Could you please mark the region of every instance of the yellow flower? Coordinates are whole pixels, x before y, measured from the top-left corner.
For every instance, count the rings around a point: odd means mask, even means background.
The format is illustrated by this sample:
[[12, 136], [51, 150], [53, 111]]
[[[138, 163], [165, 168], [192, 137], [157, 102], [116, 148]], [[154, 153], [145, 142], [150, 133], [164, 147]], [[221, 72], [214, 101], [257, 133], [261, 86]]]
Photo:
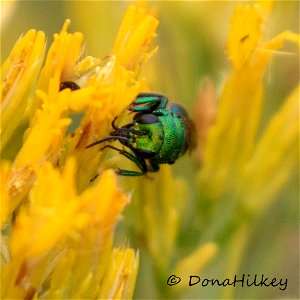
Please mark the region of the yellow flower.
[[[115, 175], [110, 171], [106, 171], [92, 188], [86, 190], [79, 196], [76, 191], [74, 178], [76, 173], [74, 161], [70, 160], [66, 165], [62, 174], [52, 167], [50, 163], [45, 163], [41, 169], [37, 171], [37, 177], [34, 185], [30, 192], [28, 203], [21, 207], [14, 221], [7, 243], [10, 256], [2, 268], [2, 298], [31, 298], [35, 295], [50, 298], [62, 298], [64, 294], [71, 298], [127, 298], [133, 291], [133, 282], [137, 269], [137, 257], [132, 249], [112, 250], [111, 234], [118, 217], [130, 199], [121, 193], [116, 185]], [[114, 269], [115, 277], [106, 275]], [[106, 283], [102, 286], [102, 281]]]
[[[264, 40], [264, 28], [271, 8], [266, 1], [262, 6], [258, 4], [250, 5], [238, 4], [231, 19], [229, 36], [227, 46], [227, 53], [231, 66], [231, 70], [225, 82], [221, 96], [215, 123], [209, 131], [204, 149], [202, 163], [203, 168], [199, 172], [199, 177], [202, 205], [207, 208], [205, 213], [209, 216], [203, 236], [208, 237], [220, 244], [227, 243], [228, 247], [227, 252], [223, 258], [227, 263], [222, 275], [226, 277], [233, 276], [239, 272], [243, 256], [246, 252], [248, 239], [253, 225], [253, 219], [261, 215], [277, 198], [278, 193], [283, 189], [288, 181], [298, 172], [297, 168], [299, 136], [299, 84], [292, 90], [279, 109], [260, 134], [259, 129], [264, 101], [264, 75], [273, 55], [282, 47], [286, 41], [290, 41], [300, 47], [300, 35], [285, 30], [270, 40]], [[221, 297], [230, 299], [234, 298], [234, 288], [230, 288], [223, 291]]]
[[24, 36], [17, 41], [9, 56], [3, 64], [1, 70], [1, 152], [5, 151], [10, 158], [16, 151], [14, 143], [10, 141], [11, 137], [25, 119], [28, 118], [27, 103], [26, 99], [28, 98], [32, 90], [32, 86], [37, 78], [43, 59], [45, 47], [45, 36], [43, 32], [31, 29]]
[[[9, 57], [4, 63], [1, 71], [2, 79], [1, 118], [2, 158], [12, 161], [1, 161], [1, 221], [3, 233], [1, 240], [2, 265], [1, 280], [1, 297], [8, 299], [58, 298], [79, 299], [127, 299], [132, 297], [138, 268], [138, 255], [132, 248], [114, 247], [113, 234], [115, 226], [130, 198], [120, 191], [116, 183], [116, 175], [111, 171], [104, 171], [93, 184], [89, 183], [101, 161], [98, 149], [85, 149], [88, 144], [107, 135], [112, 120], [122, 112], [138, 92], [148, 90], [146, 80], [138, 78], [140, 66], [153, 54], [156, 48], [152, 43], [158, 23], [154, 17], [147, 15], [144, 9], [130, 6], [121, 25], [112, 54], [104, 59], [89, 57], [81, 58], [83, 37], [81, 33], [67, 33], [69, 19], [65, 22], [60, 33], [54, 35], [54, 40], [47, 54], [45, 64], [40, 72], [45, 46], [45, 33], [31, 30], [17, 42]], [[68, 132], [74, 113], [84, 113], [81, 122], [73, 133]], [[60, 90], [60, 83], [66, 81], [76, 81], [82, 89], [72, 91], [68, 89]], [[24, 139], [22, 143], [16, 143], [22, 134]], [[36, 85], [35, 94], [31, 95]]]
[[[284, 32], [269, 41], [263, 41], [263, 27], [266, 15], [259, 5], [238, 5], [232, 17], [227, 49], [228, 56], [233, 68], [225, 83], [224, 89], [220, 99], [219, 113], [216, 122], [209, 134], [203, 158], [203, 168], [200, 173], [201, 184], [211, 199], [217, 199], [229, 193], [237, 193], [237, 197], [250, 197], [253, 205], [264, 206], [273, 191], [269, 190], [260, 195], [259, 189], [269, 184], [268, 189], [278, 190], [285, 180], [278, 177], [285, 177], [284, 173], [287, 166], [284, 157], [290, 157], [290, 150], [297, 148], [297, 128], [296, 121], [298, 113], [297, 104], [297, 89], [292, 93], [287, 103], [276, 115], [271, 123], [257, 143], [258, 129], [263, 103], [263, 80], [266, 69], [274, 53], [283, 46], [284, 41], [289, 40], [299, 44], [299, 35], [289, 32]], [[269, 153], [274, 153], [274, 160], [270, 161]], [[278, 146], [274, 147], [275, 138], [278, 142]], [[286, 119], [287, 115], [291, 118], [288, 123]], [[288, 168], [289, 172], [293, 172], [293, 168]], [[256, 184], [254, 193], [252, 184]], [[253, 197], [257, 198], [254, 205]], [[250, 181], [256, 178], [256, 183]], [[273, 131], [273, 137], [269, 136]]]

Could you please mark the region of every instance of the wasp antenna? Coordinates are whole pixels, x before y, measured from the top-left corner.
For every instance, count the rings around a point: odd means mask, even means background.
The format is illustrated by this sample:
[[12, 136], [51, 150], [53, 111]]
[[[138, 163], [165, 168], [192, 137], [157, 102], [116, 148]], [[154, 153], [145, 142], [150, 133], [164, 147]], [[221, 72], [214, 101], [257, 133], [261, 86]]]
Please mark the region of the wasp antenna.
[[113, 137], [109, 137], [102, 139], [94, 142], [90, 144], [87, 146], [86, 147], [86, 148], [90, 148], [90, 147], [94, 146], [103, 142], [115, 140], [115, 138]]
[[122, 140], [127, 142], [128, 140], [128, 138], [127, 137], [119, 136], [113, 136], [109, 137], [96, 141], [92, 143], [85, 147], [88, 148], [89, 148], [98, 144], [108, 141], [113, 141], [117, 140], [121, 141]]
[[111, 124], [113, 128], [113, 129], [117, 130], [118, 128], [115, 123], [118, 117], [117, 115], [113, 120]]

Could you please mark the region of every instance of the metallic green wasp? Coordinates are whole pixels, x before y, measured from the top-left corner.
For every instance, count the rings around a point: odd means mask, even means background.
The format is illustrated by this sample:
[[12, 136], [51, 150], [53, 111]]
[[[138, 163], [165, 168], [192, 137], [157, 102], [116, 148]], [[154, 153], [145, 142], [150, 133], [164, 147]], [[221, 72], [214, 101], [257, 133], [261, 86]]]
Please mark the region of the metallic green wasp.
[[148, 172], [157, 172], [161, 164], [172, 164], [189, 149], [192, 150], [195, 146], [195, 127], [184, 108], [178, 104], [172, 103], [167, 107], [168, 99], [163, 95], [151, 93], [140, 93], [127, 109], [135, 114], [131, 122], [121, 127], [116, 127], [116, 117], [112, 123], [113, 130], [108, 137], [95, 142], [87, 146], [87, 148], [105, 142], [119, 141], [126, 148], [120, 149], [111, 145], [105, 145], [102, 149], [109, 148], [114, 150], [136, 164], [140, 171], [117, 169], [116, 174], [126, 176], [138, 176], [146, 174]]

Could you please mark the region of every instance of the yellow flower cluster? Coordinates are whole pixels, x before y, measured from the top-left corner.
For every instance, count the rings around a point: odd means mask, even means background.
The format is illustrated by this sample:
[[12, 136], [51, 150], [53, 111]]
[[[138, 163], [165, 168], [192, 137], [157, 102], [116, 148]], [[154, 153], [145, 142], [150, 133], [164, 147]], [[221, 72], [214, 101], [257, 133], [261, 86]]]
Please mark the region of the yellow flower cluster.
[[[19, 210], [11, 228], [11, 232], [8, 237], [4, 237], [7, 242], [1, 247], [7, 247], [5, 260], [2, 270], [2, 298], [30, 299], [35, 295], [41, 298], [52, 298], [60, 299], [66, 297], [71, 299], [78, 298], [126, 298], [131, 296], [133, 289], [138, 263], [138, 258], [133, 249], [112, 249], [112, 231], [119, 216], [129, 199], [117, 187], [112, 171], [106, 171], [92, 188], [85, 190], [82, 194], [78, 195], [74, 184], [75, 168], [74, 160], [69, 160], [62, 173], [55, 169], [47, 162], [37, 171], [35, 183], [30, 192], [28, 201]], [[109, 275], [112, 271], [114, 275]]]
[[[227, 277], [239, 273], [243, 257], [247, 250], [247, 244], [252, 228], [253, 218], [257, 219], [277, 198], [278, 193], [283, 190], [286, 183], [299, 171], [297, 168], [299, 157], [299, 82], [283, 102], [283, 104], [262, 131], [259, 127], [264, 103], [264, 77], [273, 55], [289, 41], [300, 47], [300, 38], [298, 34], [288, 31], [284, 31], [270, 40], [264, 40], [264, 27], [267, 22], [272, 3], [268, 1], [260, 1], [260, 3], [249, 5], [238, 4], [231, 19], [227, 48], [227, 55], [231, 65], [231, 71], [226, 79], [221, 96], [215, 123], [210, 129], [203, 149], [202, 168], [198, 176], [201, 192], [211, 215], [211, 219], [206, 230], [211, 238], [222, 243], [226, 241], [229, 245], [224, 259], [226, 263], [224, 272]], [[221, 298], [233, 299], [236, 292], [234, 288], [227, 288], [222, 293]]]
[[[83, 37], [81, 33], [68, 34], [67, 30], [70, 20], [66, 21], [60, 33], [55, 35], [41, 71], [45, 49], [45, 33], [31, 30], [18, 40], [1, 69], [1, 119], [1, 151], [2, 155], [1, 170], [1, 223], [2, 227], [1, 250], [2, 255], [1, 266], [1, 299], [61, 298], [76, 299], [80, 298], [91, 299], [132, 298], [138, 266], [138, 254], [131, 248], [113, 248], [113, 230], [124, 208], [131, 199], [117, 188], [115, 173], [105, 170], [94, 183], [89, 184], [100, 162], [100, 152], [96, 149], [85, 149], [88, 144], [106, 135], [112, 120], [124, 110], [138, 92], [148, 90], [146, 80], [138, 78], [139, 68], [156, 50], [152, 43], [158, 23], [154, 17], [147, 15], [143, 9], [130, 6], [125, 15], [111, 55], [102, 59], [90, 57], [81, 59]], [[69, 116], [83, 111], [82, 123], [71, 133], [67, 132], [73, 120]], [[60, 90], [60, 83], [66, 81], [77, 81], [82, 88], [74, 91], [68, 89]], [[23, 141], [17, 142], [23, 134]]]
[[[121, 114], [138, 92], [149, 90], [145, 79], [139, 77], [141, 67], [158, 49], [153, 43], [158, 25], [158, 20], [141, 9], [131, 5], [126, 12], [110, 55], [100, 58], [82, 57], [84, 36], [80, 33], [68, 33], [69, 20], [65, 21], [60, 33], [56, 34], [45, 59], [45, 33], [31, 29], [18, 40], [1, 69], [1, 204], [0, 217], [2, 229], [1, 241], [1, 298], [9, 299], [127, 299], [132, 297], [139, 263], [139, 253], [124, 245], [114, 246], [114, 229], [131, 197], [120, 190], [114, 173], [108, 169], [110, 162], [97, 147], [85, 148], [91, 143], [107, 136], [113, 119]], [[202, 116], [195, 120], [199, 131], [201, 167], [195, 180], [190, 185], [183, 179], [173, 180], [169, 165], [162, 166], [160, 172], [150, 180], [146, 176], [126, 184], [134, 183], [134, 203], [126, 213], [133, 213], [134, 231], [145, 249], [158, 284], [153, 294], [159, 293], [166, 298], [177, 298], [188, 290], [188, 275], [200, 274], [218, 253], [223, 260], [220, 270], [228, 275], [237, 274], [250, 232], [252, 215], [257, 216], [276, 199], [276, 195], [296, 171], [299, 145], [299, 85], [292, 91], [278, 111], [264, 128], [259, 128], [264, 102], [264, 77], [273, 55], [289, 41], [300, 46], [299, 35], [286, 31], [269, 40], [265, 40], [264, 31], [272, 6], [272, 1], [259, 1], [251, 4], [238, 4], [231, 19], [227, 48], [227, 54], [231, 67], [221, 94], [217, 113], [214, 101], [217, 97], [212, 85], [207, 81], [201, 105]], [[188, 211], [198, 219], [183, 229], [192, 229], [193, 241], [179, 249], [180, 229]], [[82, 88], [72, 91], [68, 89], [60, 90], [60, 84], [65, 81], [75, 81]], [[182, 278], [182, 284], [170, 287], [165, 284], [171, 273]], [[223, 293], [223, 298], [233, 298], [235, 292], [228, 287]], [[199, 197], [190, 205], [189, 196]], [[80, 115], [79, 126], [72, 123]], [[190, 186], [196, 188], [189, 195]], [[98, 178], [90, 182], [98, 172]]]
[[292, 41], [300, 46], [300, 40], [297, 34], [287, 31], [282, 33], [267, 42], [263, 40], [264, 25], [270, 9], [269, 2], [261, 5], [238, 5], [232, 17], [227, 47], [228, 57], [232, 65], [232, 69], [226, 81], [220, 100], [219, 113], [216, 120], [216, 124], [212, 127], [204, 150], [203, 167], [200, 173], [200, 180], [201, 184], [211, 198], [217, 199], [229, 193], [233, 194], [244, 201], [243, 205], [256, 211], [259, 207], [266, 206], [271, 199], [273, 194], [280, 188], [291, 171], [291, 162], [296, 160], [298, 137], [298, 126], [296, 121], [299, 117], [298, 100], [299, 86], [292, 92], [281, 109], [276, 114], [260, 138], [258, 138], [258, 128], [263, 107], [264, 75], [273, 54], [282, 47], [285, 41]]

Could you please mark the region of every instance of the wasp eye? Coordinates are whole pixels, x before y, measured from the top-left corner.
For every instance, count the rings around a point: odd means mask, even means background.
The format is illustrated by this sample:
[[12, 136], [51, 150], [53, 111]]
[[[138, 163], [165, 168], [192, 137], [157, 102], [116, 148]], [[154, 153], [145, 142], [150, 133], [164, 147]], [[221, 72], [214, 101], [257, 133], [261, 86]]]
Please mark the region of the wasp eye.
[[185, 109], [180, 105], [175, 103], [171, 103], [169, 108], [171, 112], [177, 116], [177, 117], [182, 118], [187, 118], [188, 116], [188, 115]]
[[144, 114], [140, 116], [136, 119], [136, 121], [137, 123], [142, 124], [150, 124], [159, 123], [159, 118], [156, 116], [152, 114]]

